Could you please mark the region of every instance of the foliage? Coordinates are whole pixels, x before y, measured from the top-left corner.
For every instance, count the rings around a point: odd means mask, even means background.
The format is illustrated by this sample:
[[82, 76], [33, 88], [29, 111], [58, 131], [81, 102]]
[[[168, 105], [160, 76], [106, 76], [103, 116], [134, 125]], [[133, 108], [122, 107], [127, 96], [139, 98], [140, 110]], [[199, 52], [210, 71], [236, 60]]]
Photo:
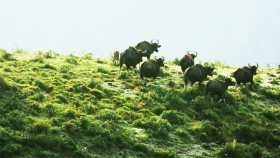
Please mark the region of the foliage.
[[[279, 103], [280, 87], [279, 82], [280, 76], [279, 69], [260, 69], [258, 73], [254, 78], [256, 91], [252, 91], [249, 84], [236, 87], [230, 86], [225, 95], [226, 104], [215, 99], [204, 95], [206, 81], [201, 85], [196, 84], [184, 87], [178, 59], [166, 63], [155, 80], [150, 82], [145, 86], [141, 83], [139, 72], [134, 73], [125, 71], [118, 72], [118, 66], [114, 65], [109, 59], [93, 59], [92, 54], [87, 54], [82, 57], [72, 55], [64, 56], [51, 51], [46, 52], [38, 51], [33, 54], [29, 54], [20, 49], [12, 53], [0, 49], [0, 89], [1, 93], [0, 100], [0, 157], [267, 157], [279, 157], [280, 134], [279, 130], [280, 124]], [[206, 79], [222, 79], [232, 73], [234, 68], [218, 61], [214, 64], [217, 70], [215, 75]]]

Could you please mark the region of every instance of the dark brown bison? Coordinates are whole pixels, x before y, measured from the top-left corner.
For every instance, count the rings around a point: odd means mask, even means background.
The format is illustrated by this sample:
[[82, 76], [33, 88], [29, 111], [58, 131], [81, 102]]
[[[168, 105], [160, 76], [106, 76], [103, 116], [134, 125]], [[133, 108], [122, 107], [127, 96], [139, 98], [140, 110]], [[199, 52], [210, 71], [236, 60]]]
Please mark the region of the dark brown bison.
[[158, 52], [158, 48], [162, 47], [161, 46], [161, 44], [160, 46], [158, 41], [157, 39], [157, 43], [154, 43], [152, 39], [151, 43], [146, 41], [143, 41], [139, 43], [134, 47], [137, 49], [142, 50], [142, 52], [146, 52], [143, 54], [145, 54], [144, 56], [148, 58], [146, 59], [150, 59], [150, 55], [155, 51], [156, 52]]
[[160, 70], [161, 69], [159, 68], [164, 66], [164, 57], [160, 58], [150, 59], [148, 60], [143, 62], [140, 66], [140, 76], [141, 80], [145, 81], [144, 82], [144, 85], [146, 85], [146, 80], [144, 80], [144, 77], [152, 77], [154, 79], [156, 78]]
[[233, 78], [234, 77], [237, 83], [237, 85], [240, 85], [242, 83], [246, 84], [244, 83], [250, 82], [251, 84], [252, 89], [255, 91], [254, 85], [253, 76], [257, 74], [256, 72], [258, 67], [258, 63], [256, 66], [250, 66], [250, 64], [247, 64], [249, 65], [242, 68], [238, 68], [233, 74]]
[[228, 86], [233, 84], [232, 80], [230, 78], [226, 78], [224, 81], [216, 80], [211, 80], [207, 82], [205, 89], [205, 95], [206, 97], [209, 93], [211, 97], [212, 96], [216, 95], [219, 96], [220, 99], [219, 102], [223, 100], [226, 105], [226, 102], [224, 96], [225, 91], [228, 89]]
[[133, 47], [129, 47], [129, 48], [125, 50], [125, 51], [120, 54], [120, 59], [119, 72], [120, 74], [121, 69], [123, 64], [125, 64], [127, 68], [127, 70], [129, 70], [131, 66], [135, 68], [135, 73], [136, 71], [136, 65], [140, 63], [142, 60], [142, 56], [143, 58], [144, 54], [141, 50], [137, 50], [137, 49]]
[[200, 64], [196, 64], [195, 66], [192, 66], [185, 70], [183, 78], [184, 80], [185, 86], [187, 85], [190, 80], [192, 86], [195, 82], [199, 82], [199, 84], [201, 84], [207, 76], [207, 75], [211, 76], [214, 74], [212, 73], [214, 69], [213, 64], [211, 67], [206, 65], [205, 63], [204, 66]]
[[120, 53], [117, 51], [115, 51], [113, 55], [113, 64], [115, 64], [119, 62]]
[[196, 54], [190, 54], [189, 51], [180, 59], [180, 64], [182, 72], [184, 73], [187, 68], [191, 66], [194, 66], [194, 60], [196, 56], [197, 58], [197, 51]]

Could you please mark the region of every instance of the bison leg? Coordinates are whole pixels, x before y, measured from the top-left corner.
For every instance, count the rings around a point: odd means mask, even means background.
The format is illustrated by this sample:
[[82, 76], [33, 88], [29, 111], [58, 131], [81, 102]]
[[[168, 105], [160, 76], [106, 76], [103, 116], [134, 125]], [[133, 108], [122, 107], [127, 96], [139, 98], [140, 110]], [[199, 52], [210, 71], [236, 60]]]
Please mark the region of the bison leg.
[[251, 86], [253, 91], [256, 91], [256, 89], [255, 89], [253, 80], [249, 81], [251, 82]]
[[221, 96], [219, 94], [220, 98], [219, 103], [222, 101], [223, 101], [225, 105], [226, 103], [225, 98], [223, 93]]
[[123, 63], [124, 62], [120, 61], [119, 70], [119, 75], [123, 64]]
[[188, 79], [184, 79], [184, 89], [188, 84]]

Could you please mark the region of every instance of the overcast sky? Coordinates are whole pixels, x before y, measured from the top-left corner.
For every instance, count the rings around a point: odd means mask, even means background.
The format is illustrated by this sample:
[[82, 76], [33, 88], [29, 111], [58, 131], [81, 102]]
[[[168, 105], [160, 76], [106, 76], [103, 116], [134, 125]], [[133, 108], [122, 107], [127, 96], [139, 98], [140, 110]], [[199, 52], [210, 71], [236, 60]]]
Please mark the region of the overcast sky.
[[61, 54], [71, 54], [82, 55], [88, 53], [93, 53], [94, 57], [107, 58], [116, 50], [122, 51], [130, 46], [134, 46], [139, 42], [146, 40], [158, 39], [162, 46], [155, 55], [163, 56], [167, 59], [181, 58], [188, 50], [199, 52], [197, 60], [212, 62], [218, 60], [224, 63], [237, 66], [258, 63], [263, 66], [267, 64], [274, 66], [280, 64], [280, 0], [0, 0], [0, 48], [10, 51], [20, 48], [32, 53], [38, 50], [45, 51], [52, 50]]

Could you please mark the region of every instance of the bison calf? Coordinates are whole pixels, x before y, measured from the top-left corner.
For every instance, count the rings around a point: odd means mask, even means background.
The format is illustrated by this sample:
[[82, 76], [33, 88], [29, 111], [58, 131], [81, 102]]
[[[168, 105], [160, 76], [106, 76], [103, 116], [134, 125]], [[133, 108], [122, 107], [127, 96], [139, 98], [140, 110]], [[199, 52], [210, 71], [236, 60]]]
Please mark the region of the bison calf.
[[146, 85], [146, 79], [145, 81], [144, 78], [145, 77], [152, 77], [154, 79], [156, 78], [160, 70], [161, 69], [159, 68], [164, 66], [164, 57], [160, 58], [155, 58], [155, 60], [151, 59], [144, 62], [140, 65], [140, 77], [142, 81], [143, 79], [144, 81], [144, 85]]
[[184, 79], [185, 86], [187, 85], [190, 80], [192, 86], [195, 82], [199, 82], [199, 84], [201, 84], [207, 76], [207, 75], [211, 76], [213, 75], [213, 71], [214, 69], [213, 65], [210, 67], [206, 65], [197, 64], [194, 66], [192, 66], [187, 69], [186, 70], [184, 73], [183, 79]]
[[115, 51], [113, 55], [113, 64], [115, 64], [119, 62], [120, 53], [117, 51]]
[[244, 84], [248, 82], [252, 83], [251, 84], [252, 89], [255, 91], [253, 79], [253, 76], [257, 74], [256, 72], [258, 67], [258, 63], [256, 66], [250, 66], [250, 64], [247, 64], [249, 65], [242, 68], [238, 68], [233, 74], [233, 78], [234, 77], [237, 83], [237, 85], [240, 85], [240, 83], [244, 83]]
[[224, 96], [225, 91], [229, 88], [227, 87], [233, 83], [231, 79], [230, 78], [226, 78], [228, 79], [225, 79], [225, 81], [213, 80], [208, 81], [207, 85], [206, 83], [205, 91], [205, 95], [206, 97], [209, 93], [211, 97], [212, 96], [216, 95], [219, 96], [220, 99], [219, 102], [223, 100], [226, 105], [226, 102]]

